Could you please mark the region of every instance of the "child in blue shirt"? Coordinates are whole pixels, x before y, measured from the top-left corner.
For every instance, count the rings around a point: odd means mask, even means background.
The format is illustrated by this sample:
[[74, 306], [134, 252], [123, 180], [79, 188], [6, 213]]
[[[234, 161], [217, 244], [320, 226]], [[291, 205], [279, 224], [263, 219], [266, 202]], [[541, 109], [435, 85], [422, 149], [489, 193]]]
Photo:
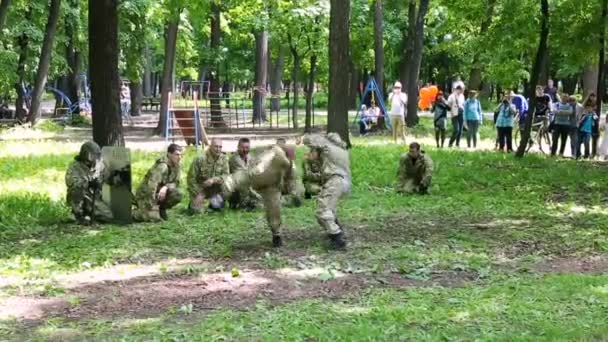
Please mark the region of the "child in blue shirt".
[[585, 153], [584, 157], [585, 159], [589, 158], [590, 154], [590, 142], [593, 129], [595, 122], [596, 114], [591, 106], [586, 106], [584, 113], [579, 122], [578, 141], [578, 147], [576, 155], [577, 159], [581, 157], [582, 153], [581, 145], [585, 144], [584, 145], [585, 149]]

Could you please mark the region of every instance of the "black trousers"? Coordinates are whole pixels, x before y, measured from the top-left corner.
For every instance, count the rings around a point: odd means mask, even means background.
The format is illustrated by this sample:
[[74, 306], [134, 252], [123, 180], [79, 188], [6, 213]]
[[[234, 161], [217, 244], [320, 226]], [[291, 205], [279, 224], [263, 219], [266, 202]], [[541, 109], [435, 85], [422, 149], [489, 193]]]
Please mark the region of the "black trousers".
[[570, 131], [570, 126], [562, 125], [554, 125], [553, 130], [552, 136], [552, 140], [551, 155], [555, 155], [558, 147], [558, 142], [560, 149], [560, 155], [563, 155], [564, 153], [567, 141]]
[[513, 148], [512, 147], [512, 135], [513, 127], [497, 127], [498, 133], [499, 148], [502, 152], [504, 149], [506, 145], [508, 152], [512, 152]]

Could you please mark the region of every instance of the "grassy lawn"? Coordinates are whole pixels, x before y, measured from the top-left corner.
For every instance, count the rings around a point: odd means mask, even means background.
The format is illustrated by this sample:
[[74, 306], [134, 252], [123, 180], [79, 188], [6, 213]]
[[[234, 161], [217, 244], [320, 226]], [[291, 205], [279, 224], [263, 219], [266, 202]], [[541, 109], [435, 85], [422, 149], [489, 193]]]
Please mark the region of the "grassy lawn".
[[[328, 251], [325, 235], [314, 219], [314, 202], [307, 202], [303, 208], [284, 210], [284, 238], [287, 246], [279, 251], [272, 250], [262, 213], [229, 212], [191, 218], [184, 214], [186, 201], [170, 213], [170, 220], [159, 224], [109, 225], [82, 228], [73, 224], [64, 202], [65, 190], [63, 180], [65, 168], [78, 148], [77, 143], [35, 142], [0, 142], [0, 340], [123, 340], [127, 341], [294, 340], [302, 341], [421, 340], [607, 340], [608, 336], [608, 189], [606, 164], [560, 160], [531, 154], [522, 160], [494, 152], [473, 152], [427, 149], [437, 167], [430, 196], [401, 197], [392, 191], [399, 156], [405, 150], [379, 137], [364, 140], [356, 138], [352, 152], [353, 194], [341, 204], [339, 216], [347, 228], [349, 249], [340, 253]], [[137, 185], [157, 154], [133, 152], [134, 181]], [[411, 134], [422, 139], [432, 133], [430, 120], [425, 119]], [[491, 138], [492, 126], [482, 128], [481, 137]], [[189, 150], [184, 161], [187, 167], [195, 154]]]

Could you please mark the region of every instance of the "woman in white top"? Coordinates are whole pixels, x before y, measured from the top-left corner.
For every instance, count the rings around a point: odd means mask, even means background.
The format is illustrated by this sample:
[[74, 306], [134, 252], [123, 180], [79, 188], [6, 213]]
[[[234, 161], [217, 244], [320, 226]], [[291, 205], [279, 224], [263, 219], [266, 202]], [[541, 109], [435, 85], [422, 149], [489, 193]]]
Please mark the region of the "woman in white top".
[[458, 84], [448, 99], [448, 105], [450, 108], [450, 116], [452, 124], [453, 131], [449, 143], [449, 147], [452, 147], [455, 142], [458, 148], [463, 131], [464, 121], [464, 109], [465, 99], [463, 94], [464, 88], [462, 85]]
[[402, 138], [404, 144], [406, 143], [405, 130], [405, 114], [407, 106], [407, 101], [408, 99], [406, 93], [402, 92], [402, 85], [399, 81], [395, 82], [393, 91], [389, 95], [389, 100], [391, 104], [390, 116], [393, 130], [393, 138], [395, 143], [397, 143], [398, 136]]

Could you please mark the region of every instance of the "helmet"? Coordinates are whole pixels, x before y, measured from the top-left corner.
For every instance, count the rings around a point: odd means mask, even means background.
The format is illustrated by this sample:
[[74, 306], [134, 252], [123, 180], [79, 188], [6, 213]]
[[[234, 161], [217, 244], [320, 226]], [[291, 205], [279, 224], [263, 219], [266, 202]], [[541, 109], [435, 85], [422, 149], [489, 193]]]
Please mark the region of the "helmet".
[[101, 157], [101, 149], [98, 144], [92, 141], [89, 141], [84, 143], [81, 147], [80, 152], [77, 158], [79, 161], [92, 163], [97, 160]]

